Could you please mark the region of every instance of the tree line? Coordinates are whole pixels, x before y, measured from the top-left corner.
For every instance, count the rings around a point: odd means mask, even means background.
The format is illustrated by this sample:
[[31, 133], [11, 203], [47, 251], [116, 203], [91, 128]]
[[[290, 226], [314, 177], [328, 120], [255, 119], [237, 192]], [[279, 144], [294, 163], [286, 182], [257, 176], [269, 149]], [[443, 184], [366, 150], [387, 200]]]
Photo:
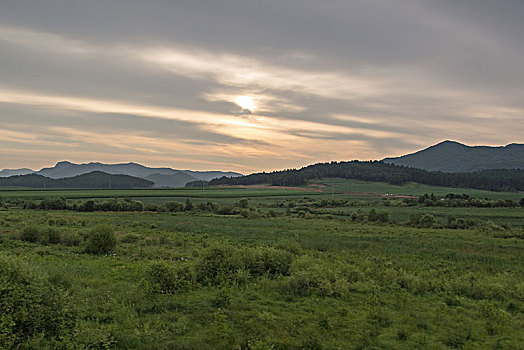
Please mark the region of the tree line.
[[337, 162], [319, 163], [298, 169], [291, 169], [280, 171], [257, 173], [245, 176], [232, 178], [224, 177], [216, 179], [210, 181], [209, 185], [241, 185], [268, 184], [278, 186], [298, 186], [305, 185], [308, 180], [331, 177], [377, 182], [385, 182], [395, 185], [401, 185], [411, 182], [429, 185], [462, 188], [468, 188], [495, 191], [524, 191], [524, 169], [504, 169], [486, 170], [474, 172], [450, 173], [435, 171], [430, 171], [384, 163], [380, 161], [359, 161], [355, 160], [347, 162]]

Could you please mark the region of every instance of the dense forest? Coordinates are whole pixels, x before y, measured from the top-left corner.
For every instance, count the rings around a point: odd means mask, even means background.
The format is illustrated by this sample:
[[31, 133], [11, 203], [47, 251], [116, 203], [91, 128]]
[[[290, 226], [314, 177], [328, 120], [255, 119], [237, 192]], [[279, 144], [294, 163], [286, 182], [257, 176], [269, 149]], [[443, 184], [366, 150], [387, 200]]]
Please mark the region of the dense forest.
[[478, 189], [494, 191], [524, 191], [524, 169], [501, 169], [472, 172], [455, 173], [435, 172], [383, 163], [379, 161], [354, 161], [347, 162], [318, 163], [299, 169], [293, 169], [268, 173], [257, 173], [241, 177], [231, 178], [224, 177], [210, 181], [210, 185], [240, 185], [267, 184], [279, 186], [294, 186], [305, 185], [307, 180], [328, 177], [332, 177], [380, 182], [386, 182], [391, 184], [400, 185], [410, 182], [414, 182], [428, 185]]
[[35, 174], [13, 176], [6, 178], [0, 178], [0, 186], [7, 187], [51, 188], [109, 188], [118, 189], [141, 188], [146, 188], [153, 187], [154, 183], [151, 181], [127, 175], [112, 175], [98, 171], [67, 178], [54, 179]]

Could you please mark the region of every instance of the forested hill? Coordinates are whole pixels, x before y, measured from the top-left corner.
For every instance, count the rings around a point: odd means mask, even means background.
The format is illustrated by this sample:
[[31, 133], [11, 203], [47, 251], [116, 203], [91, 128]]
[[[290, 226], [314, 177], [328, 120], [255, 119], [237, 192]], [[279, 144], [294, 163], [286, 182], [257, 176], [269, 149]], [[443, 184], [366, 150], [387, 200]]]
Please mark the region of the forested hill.
[[209, 185], [220, 185], [224, 184], [233, 185], [267, 184], [285, 186], [305, 185], [307, 180], [325, 177], [334, 177], [379, 182], [386, 182], [399, 185], [412, 182], [430, 185], [480, 189], [495, 191], [524, 191], [524, 170], [520, 169], [514, 170], [489, 170], [474, 172], [453, 173], [435, 172], [383, 163], [379, 161], [356, 161], [342, 162], [320, 163], [308, 166], [298, 170], [294, 169], [267, 173], [257, 173], [245, 176], [233, 178], [223, 178], [211, 180]]
[[112, 175], [99, 171], [95, 171], [89, 173], [67, 178], [53, 179], [40, 175], [34, 174], [13, 176], [5, 178], [0, 178], [0, 186], [7, 187], [51, 188], [77, 188], [81, 189], [100, 188], [126, 189], [131, 188], [146, 188], [153, 187], [154, 183], [151, 181], [127, 175]]
[[406, 166], [433, 171], [456, 172], [463, 172], [478, 171], [492, 169], [524, 169], [524, 144], [510, 144], [506, 146], [497, 147], [481, 146], [469, 146], [453, 141], [445, 141], [415, 153], [393, 158], [387, 158], [383, 160], [386, 163]]

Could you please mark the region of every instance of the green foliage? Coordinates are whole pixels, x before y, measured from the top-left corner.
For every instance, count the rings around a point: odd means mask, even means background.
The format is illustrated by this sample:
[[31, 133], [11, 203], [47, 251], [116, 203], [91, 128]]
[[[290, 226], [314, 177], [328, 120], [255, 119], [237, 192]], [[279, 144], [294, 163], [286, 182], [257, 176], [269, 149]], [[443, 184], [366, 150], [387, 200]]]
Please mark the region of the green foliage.
[[51, 227], [46, 230], [46, 241], [50, 244], [57, 244], [61, 243], [61, 235], [59, 231], [56, 229]]
[[147, 288], [151, 293], [170, 294], [181, 292], [187, 292], [191, 290], [195, 282], [195, 275], [193, 269], [189, 264], [185, 263], [168, 264], [160, 262], [158, 262], [151, 264], [146, 274]]
[[429, 228], [433, 226], [436, 222], [436, 220], [434, 216], [430, 214], [425, 214], [421, 216], [419, 222], [420, 227]]
[[409, 225], [424, 228], [429, 228], [433, 227], [436, 223], [436, 219], [433, 215], [429, 214], [424, 214], [416, 213], [410, 215], [410, 218], [408, 223]]
[[170, 212], [179, 212], [183, 211], [184, 207], [183, 203], [171, 201], [163, 204], [165, 211]]
[[61, 242], [61, 236], [59, 231], [55, 228], [51, 227], [31, 225], [24, 228], [20, 235], [20, 240], [32, 243], [49, 244], [57, 244]]
[[92, 254], [108, 254], [114, 252], [116, 248], [117, 242], [116, 236], [114, 230], [109, 226], [105, 226], [97, 226], [92, 229], [89, 234], [86, 248], [86, 252]]
[[82, 241], [82, 239], [80, 235], [75, 232], [70, 231], [66, 231], [61, 233], [60, 239], [61, 243], [66, 246], [79, 246]]
[[[146, 205], [159, 210], [148, 212], [120, 210], [135, 201], [113, 198], [117, 192], [107, 192], [107, 200], [93, 199], [95, 212], [22, 210], [23, 201], [9, 201], [7, 210], [0, 210], [0, 255], [18, 256], [51, 291], [46, 294], [63, 295], [67, 300], [57, 305], [72, 305], [74, 323], [58, 332], [44, 330], [23, 335], [23, 339], [0, 348], [19, 348], [142, 349], [306, 349], [408, 349], [483, 348], [519, 349], [523, 343], [524, 287], [522, 254], [524, 247], [521, 207], [492, 208], [429, 206], [412, 199], [386, 199], [395, 203], [388, 206], [389, 222], [386, 226], [377, 218], [386, 209], [381, 198], [343, 196], [331, 201], [331, 194], [315, 193], [251, 197], [247, 189], [223, 190], [221, 197], [191, 197], [194, 207], [190, 212], [169, 212], [163, 204], [168, 200], [182, 204], [190, 190], [181, 190], [178, 201], [163, 194], [179, 192], [159, 190], [151, 197], [134, 194]], [[118, 254], [103, 258], [81, 253], [99, 225], [108, 227], [118, 235]], [[36, 243], [20, 242], [24, 228], [35, 227]], [[435, 221], [429, 228], [422, 228], [424, 214], [432, 215]], [[60, 233], [60, 245], [51, 244], [49, 230]], [[239, 199], [250, 197], [248, 208], [238, 208]], [[116, 206], [117, 211], [103, 212], [99, 208]], [[404, 225], [412, 213], [415, 218], [411, 227]], [[220, 215], [224, 207], [236, 215]], [[85, 192], [75, 192], [63, 197], [82, 196]], [[463, 229], [446, 228], [464, 222]], [[15, 282], [21, 290], [27, 290], [27, 284]], [[300, 210], [307, 214], [304, 218], [297, 217]], [[96, 190], [96, 199], [105, 194]], [[12, 336], [9, 328], [5, 339]], [[68, 235], [75, 244], [68, 244]], [[276, 216], [267, 215], [272, 209]]]
[[191, 211], [194, 207], [192, 201], [188, 198], [187, 198], [185, 203], [184, 210], [187, 211]]
[[396, 185], [400, 185], [410, 182], [439, 186], [470, 188], [498, 191], [524, 191], [524, 169], [508, 169], [486, 170], [473, 172], [453, 173], [448, 173], [398, 166], [377, 161], [356, 161], [342, 162], [319, 163], [302, 168], [298, 170], [294, 169], [267, 173], [257, 173], [245, 176], [230, 178], [223, 177], [209, 181], [211, 186], [228, 184], [235, 185], [269, 184], [280, 186], [304, 186], [308, 180], [324, 177], [352, 179], [379, 182], [385, 182]]
[[247, 198], [242, 198], [239, 202], [239, 207], [243, 208], [247, 208], [249, 204], [249, 202]]
[[71, 300], [67, 293], [59, 288], [50, 284], [41, 274], [31, 269], [27, 265], [12, 257], [1, 254], [0, 259], [0, 311], [0, 348], [14, 348], [21, 345], [29, 338], [40, 335], [47, 338], [55, 338], [64, 335], [74, 326], [76, 317], [71, 307]]
[[40, 209], [49, 210], [63, 210], [67, 209], [67, 206], [66, 199], [62, 197], [58, 197], [60, 198], [47, 198], [40, 202]]
[[34, 243], [38, 242], [41, 238], [41, 236], [42, 236], [40, 227], [36, 226], [32, 225], [34, 226], [29, 226], [24, 228], [21, 233], [20, 238], [23, 241]]
[[[381, 212], [376, 211], [375, 209], [371, 209], [368, 215], [367, 220], [371, 222], [380, 222], [385, 223], [389, 221], [390, 217], [389, 212], [385, 211]], [[357, 220], [352, 220], [355, 221], [359, 221], [357, 217]]]
[[205, 250], [199, 260], [196, 267], [197, 277], [200, 282], [207, 284], [219, 285], [225, 283], [229, 283], [234, 280], [240, 274], [249, 274], [249, 276], [257, 277], [265, 275], [271, 275], [275, 276], [288, 274], [292, 260], [292, 255], [287, 251], [270, 247], [258, 247], [238, 249], [232, 246], [216, 245]]

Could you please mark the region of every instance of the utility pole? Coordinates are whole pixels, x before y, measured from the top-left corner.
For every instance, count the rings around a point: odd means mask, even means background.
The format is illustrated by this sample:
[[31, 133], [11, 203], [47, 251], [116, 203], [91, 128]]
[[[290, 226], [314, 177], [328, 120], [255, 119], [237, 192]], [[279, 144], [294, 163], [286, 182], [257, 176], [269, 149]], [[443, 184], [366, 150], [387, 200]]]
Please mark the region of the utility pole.
[[332, 183], [332, 197], [331, 198], [333, 202], [334, 199], [334, 183]]

